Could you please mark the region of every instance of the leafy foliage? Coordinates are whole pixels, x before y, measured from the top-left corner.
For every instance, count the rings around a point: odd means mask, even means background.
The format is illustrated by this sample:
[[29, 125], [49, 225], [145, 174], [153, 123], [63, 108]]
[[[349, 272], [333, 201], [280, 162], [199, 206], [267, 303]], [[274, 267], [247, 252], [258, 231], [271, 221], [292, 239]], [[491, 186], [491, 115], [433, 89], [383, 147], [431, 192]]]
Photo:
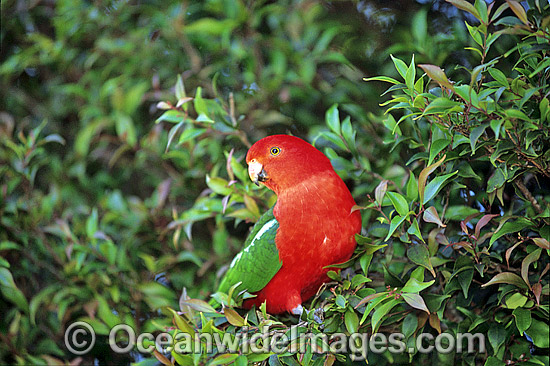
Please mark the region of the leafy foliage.
[[[63, 346], [64, 329], [77, 319], [91, 323], [98, 334], [98, 344], [84, 360], [127, 362], [136, 356], [108, 353], [109, 328], [122, 322], [139, 331], [218, 335], [233, 340], [237, 335], [286, 334], [293, 338], [308, 332], [319, 336], [300, 351], [294, 338], [282, 354], [208, 350], [204, 342], [192, 342], [193, 352], [160, 354], [140, 362], [189, 365], [267, 362], [272, 365], [352, 363], [352, 354], [334, 349], [320, 353], [331, 334], [402, 332], [406, 349], [400, 353], [356, 353], [374, 364], [445, 362], [467, 364], [547, 364], [550, 227], [550, 138], [548, 68], [550, 6], [540, 1], [494, 3], [448, 1], [467, 16], [464, 24], [456, 14], [448, 30], [433, 33], [431, 19], [441, 16], [422, 8], [411, 19], [410, 29], [398, 29], [388, 52], [371, 53], [374, 65], [359, 64], [356, 48], [368, 50], [373, 44], [363, 40], [354, 47], [349, 42], [360, 34], [361, 24], [342, 20], [314, 1], [245, 4], [239, 1], [167, 2], [163, 11], [155, 3], [137, 8], [108, 4], [100, 17], [96, 4], [58, 1], [54, 9], [44, 4], [28, 10], [2, 31], [2, 38], [15, 40], [0, 68], [0, 77], [11, 88], [2, 95], [0, 149], [0, 306], [2, 310], [0, 358], [10, 363], [53, 363], [74, 358]], [[276, 201], [272, 193], [249, 182], [243, 158], [251, 142], [268, 133], [287, 131], [306, 137], [327, 154], [339, 174], [351, 185], [364, 221], [356, 253], [306, 307], [311, 311], [300, 319], [292, 316], [273, 317], [260, 308], [245, 313], [237, 308], [244, 296], [233, 288], [224, 293], [211, 294], [232, 256], [240, 249], [252, 223]], [[469, 332], [485, 335], [486, 353], [420, 353], [415, 342], [421, 333], [456, 335]], [[39, 28], [40, 20], [51, 15], [53, 32], [22, 30]], [[364, 101], [379, 101], [384, 113], [372, 111]], [[216, 310], [207, 302], [210, 295], [225, 306]], [[376, 94], [384, 82], [391, 84], [380, 99]], [[148, 109], [158, 117], [153, 125]]]

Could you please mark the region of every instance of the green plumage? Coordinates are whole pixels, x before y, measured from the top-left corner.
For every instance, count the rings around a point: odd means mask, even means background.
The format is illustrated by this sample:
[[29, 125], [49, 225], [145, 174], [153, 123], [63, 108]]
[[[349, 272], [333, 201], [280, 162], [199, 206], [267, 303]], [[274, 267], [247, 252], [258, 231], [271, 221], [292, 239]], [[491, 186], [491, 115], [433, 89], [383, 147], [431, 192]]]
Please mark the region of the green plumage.
[[282, 266], [282, 263], [279, 258], [279, 253], [275, 243], [276, 232], [279, 225], [273, 214], [273, 208], [270, 208], [259, 220], [254, 226], [245, 243], [244, 249], [234, 258], [219, 287], [218, 291], [227, 293], [231, 286], [241, 281], [243, 283], [237, 288], [237, 292], [245, 290], [251, 293], [259, 291], [264, 288], [267, 284], [275, 275]]

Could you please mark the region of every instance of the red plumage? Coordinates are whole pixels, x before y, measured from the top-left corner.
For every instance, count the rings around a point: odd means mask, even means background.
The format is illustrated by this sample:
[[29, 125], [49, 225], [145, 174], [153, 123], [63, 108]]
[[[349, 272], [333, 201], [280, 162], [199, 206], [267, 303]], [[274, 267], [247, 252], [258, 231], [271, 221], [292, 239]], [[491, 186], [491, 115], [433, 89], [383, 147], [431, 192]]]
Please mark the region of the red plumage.
[[[314, 295], [322, 284], [329, 281], [326, 274], [330, 269], [322, 267], [343, 262], [350, 258], [356, 246], [355, 235], [361, 231], [361, 217], [359, 211], [352, 211], [355, 202], [344, 182], [335, 172], [329, 160], [325, 155], [308, 143], [296, 137], [284, 135], [275, 135], [264, 138], [253, 145], [248, 152], [246, 160], [248, 164], [260, 164], [266, 176], [264, 184], [275, 192], [278, 198], [273, 212], [279, 224], [275, 240], [283, 266], [265, 287], [256, 293], [257, 297], [245, 301], [244, 307], [258, 306], [267, 300], [267, 312], [274, 313], [290, 312]], [[279, 149], [276, 155], [272, 154], [274, 147]]]

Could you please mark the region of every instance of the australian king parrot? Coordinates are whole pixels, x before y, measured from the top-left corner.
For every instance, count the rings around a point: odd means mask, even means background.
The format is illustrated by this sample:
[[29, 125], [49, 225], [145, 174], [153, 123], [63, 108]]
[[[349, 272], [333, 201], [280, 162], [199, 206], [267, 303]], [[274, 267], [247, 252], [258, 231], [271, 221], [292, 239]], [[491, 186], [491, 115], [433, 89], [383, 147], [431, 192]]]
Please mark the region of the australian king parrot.
[[260, 218], [253, 228], [242, 251], [235, 256], [217, 291], [226, 292], [239, 281], [238, 291], [246, 290], [256, 297], [244, 301], [243, 308], [259, 307], [265, 301], [268, 313], [276, 314], [286, 312], [301, 314], [303, 310], [302, 304], [315, 294], [322, 284], [329, 281], [327, 273], [331, 268], [327, 266], [344, 262], [351, 257], [356, 247], [355, 234], [361, 231], [361, 217], [359, 211], [353, 209], [355, 202], [348, 188], [334, 170], [328, 158], [309, 143], [297, 137], [286, 135], [273, 135], [261, 139], [250, 148], [246, 157], [249, 175], [253, 182], [264, 185], [277, 195], [276, 204]]

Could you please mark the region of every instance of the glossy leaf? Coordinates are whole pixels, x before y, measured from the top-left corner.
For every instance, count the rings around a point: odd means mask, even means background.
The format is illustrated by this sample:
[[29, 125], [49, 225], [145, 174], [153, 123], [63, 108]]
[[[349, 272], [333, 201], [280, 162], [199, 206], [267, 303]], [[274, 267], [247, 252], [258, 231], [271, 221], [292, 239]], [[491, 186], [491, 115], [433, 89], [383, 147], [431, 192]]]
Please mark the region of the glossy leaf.
[[504, 283], [505, 284], [510, 284], [520, 288], [527, 288], [527, 286], [522, 278], [515, 274], [510, 272], [503, 272], [499, 273], [493, 277], [486, 283], [481, 286], [486, 288], [486, 286]]
[[422, 203], [424, 200], [424, 193], [428, 176], [443, 163], [446, 157], [446, 155], [444, 155], [440, 160], [433, 164], [428, 166], [422, 170], [422, 171], [419, 176], [418, 183], [418, 188], [420, 200]]
[[419, 294], [413, 293], [402, 293], [402, 296], [406, 303], [410, 305], [412, 307], [417, 309], [422, 310], [429, 314], [430, 313], [423, 299]]
[[435, 272], [430, 262], [428, 249], [425, 245], [421, 244], [413, 245], [407, 250], [407, 255], [410, 260], [415, 263], [427, 269], [435, 276]]
[[425, 64], [420, 64], [419, 67], [423, 69], [430, 78], [436, 82], [442, 87], [449, 88], [447, 89], [453, 90], [453, 85], [448, 79], [443, 70], [439, 67], [435, 65]]

